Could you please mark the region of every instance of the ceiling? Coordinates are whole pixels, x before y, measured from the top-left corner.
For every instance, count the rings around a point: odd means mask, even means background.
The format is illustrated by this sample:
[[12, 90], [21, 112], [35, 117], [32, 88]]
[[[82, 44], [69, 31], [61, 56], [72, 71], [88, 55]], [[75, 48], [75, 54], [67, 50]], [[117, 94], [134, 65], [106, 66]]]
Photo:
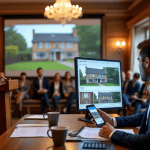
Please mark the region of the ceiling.
[[[83, 13], [88, 14], [88, 13], [93, 14], [105, 14], [105, 16], [110, 16], [110, 17], [115, 15], [118, 16], [129, 16], [129, 12], [134, 9], [135, 6], [139, 5], [139, 3], [143, 0], [71, 0], [72, 4], [79, 4], [79, 6], [83, 8]], [[0, 15], [12, 15], [16, 14], [16, 15], [20, 14], [24, 15], [23, 14], [27, 15], [28, 14], [43, 14], [44, 10], [46, 6], [53, 5], [55, 2], [55, 0], [0, 0]]]

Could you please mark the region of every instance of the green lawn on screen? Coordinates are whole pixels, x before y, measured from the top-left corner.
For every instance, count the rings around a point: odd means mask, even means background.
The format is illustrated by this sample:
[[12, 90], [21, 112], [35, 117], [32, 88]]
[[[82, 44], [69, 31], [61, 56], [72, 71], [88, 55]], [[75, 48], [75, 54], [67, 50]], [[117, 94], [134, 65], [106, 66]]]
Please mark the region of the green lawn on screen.
[[6, 65], [5, 68], [7, 70], [35, 70], [39, 67], [42, 67], [44, 71], [45, 70], [74, 70], [73, 68], [65, 66], [53, 61], [51, 62], [46, 61], [44, 62], [45, 61], [38, 62], [34, 61], [36, 62], [22, 62]]
[[120, 85], [109, 83], [103, 83], [104, 86], [118, 86]]
[[74, 63], [74, 60], [68, 60], [66, 61]]
[[97, 84], [83, 84], [85, 85], [80, 85], [83, 86], [100, 86]]

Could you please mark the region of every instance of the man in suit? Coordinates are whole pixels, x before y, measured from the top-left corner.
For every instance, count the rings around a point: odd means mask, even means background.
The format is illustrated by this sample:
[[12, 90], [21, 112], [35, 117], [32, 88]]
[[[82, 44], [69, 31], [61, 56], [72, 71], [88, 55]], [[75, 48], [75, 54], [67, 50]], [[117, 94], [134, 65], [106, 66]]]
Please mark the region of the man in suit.
[[126, 72], [128, 73], [127, 79], [124, 84], [123, 91], [124, 92], [123, 95], [124, 106], [123, 113], [125, 117], [126, 115], [125, 107], [129, 105], [129, 102], [133, 103], [134, 102], [132, 98], [132, 95], [136, 95], [140, 92], [141, 88], [141, 85], [138, 81], [140, 77], [140, 74], [139, 73], [135, 73], [133, 76], [133, 80], [129, 77], [131, 77], [131, 73], [130, 71]]
[[43, 70], [42, 68], [38, 68], [37, 71], [37, 73], [38, 77], [34, 79], [33, 84], [33, 88], [34, 94], [33, 98], [36, 99], [41, 99], [41, 113], [44, 114], [45, 112], [45, 104], [47, 107], [49, 112], [50, 111], [51, 111], [49, 104], [49, 98], [48, 93], [50, 90], [49, 82], [48, 78], [43, 76]]
[[125, 105], [128, 105], [130, 100], [131, 103], [132, 102], [133, 102], [132, 98], [131, 97], [132, 95], [136, 95], [140, 92], [141, 88], [141, 85], [138, 81], [140, 77], [140, 74], [139, 73], [135, 73], [133, 76], [133, 80], [129, 79], [131, 80], [127, 80], [124, 84], [123, 91], [124, 92], [123, 97], [125, 101]]
[[[134, 115], [123, 117], [111, 117], [106, 113], [102, 111], [99, 108], [98, 110], [105, 122], [106, 123], [102, 128], [99, 133], [100, 136], [110, 139], [115, 144], [116, 144], [132, 149], [141, 150], [141, 149], [145, 150], [150, 149], [149, 145], [150, 139], [150, 107], [149, 105], [147, 109], [145, 112], [136, 114]], [[138, 58], [139, 64], [140, 73], [143, 81], [150, 81], [150, 39], [145, 41], [144, 41], [139, 44], [138, 47], [140, 50]], [[139, 134], [136, 134], [138, 135], [128, 133], [121, 131], [115, 131], [114, 127], [135, 127], [137, 126], [141, 126], [140, 129]], [[150, 91], [150, 88], [148, 88], [148, 91]]]

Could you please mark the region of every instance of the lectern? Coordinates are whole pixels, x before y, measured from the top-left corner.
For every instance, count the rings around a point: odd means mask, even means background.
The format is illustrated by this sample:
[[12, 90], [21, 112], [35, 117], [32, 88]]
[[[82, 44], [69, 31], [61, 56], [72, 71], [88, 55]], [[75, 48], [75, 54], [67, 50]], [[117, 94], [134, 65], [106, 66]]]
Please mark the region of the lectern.
[[0, 85], [0, 135], [6, 131], [7, 129], [11, 127], [11, 104], [10, 91], [18, 88], [18, 80], [8, 80], [4, 85]]

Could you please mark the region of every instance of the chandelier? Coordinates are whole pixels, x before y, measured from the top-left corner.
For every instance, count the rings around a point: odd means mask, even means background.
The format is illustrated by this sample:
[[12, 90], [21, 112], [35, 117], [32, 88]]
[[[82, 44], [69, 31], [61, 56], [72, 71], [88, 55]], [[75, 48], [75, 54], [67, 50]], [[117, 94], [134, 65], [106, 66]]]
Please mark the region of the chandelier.
[[74, 6], [76, 5], [71, 5], [71, 4], [70, 0], [55, 0], [57, 1], [53, 4], [55, 5], [47, 6], [45, 9], [44, 16], [48, 18], [49, 19], [53, 19], [59, 22], [63, 25], [65, 25], [65, 24], [73, 19], [78, 19], [81, 15], [82, 17], [82, 7], [77, 6], [79, 5]]

